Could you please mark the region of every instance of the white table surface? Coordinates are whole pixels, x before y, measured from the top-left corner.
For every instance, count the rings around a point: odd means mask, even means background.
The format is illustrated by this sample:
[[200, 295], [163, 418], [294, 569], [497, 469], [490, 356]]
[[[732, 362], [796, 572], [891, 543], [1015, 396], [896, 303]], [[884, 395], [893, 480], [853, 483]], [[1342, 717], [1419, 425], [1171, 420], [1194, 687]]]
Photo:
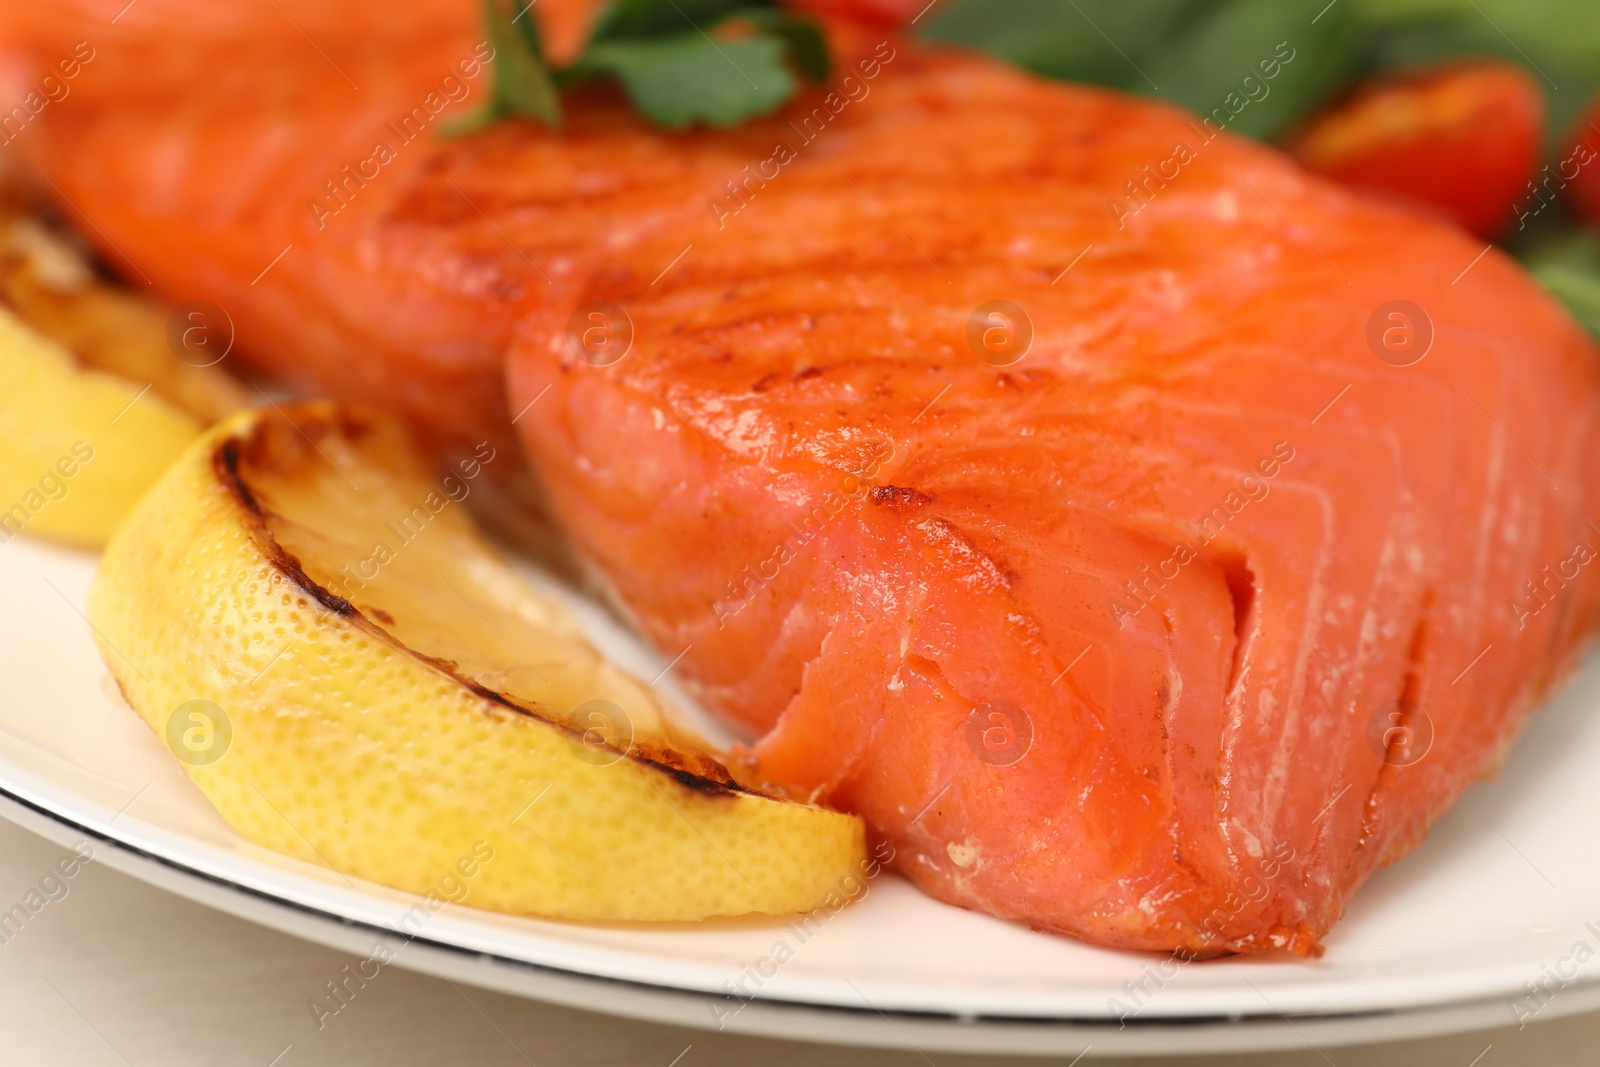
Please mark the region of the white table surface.
[[[907, 1049], [893, 1052], [761, 1040], [647, 1024], [531, 1002], [388, 968], [320, 1029], [307, 1003], [349, 960], [341, 954], [207, 909], [92, 863], [70, 881], [68, 895], [47, 905], [13, 937], [0, 943], [0, 1065], [281, 1067], [308, 1065], [625, 1065], [644, 1067], [807, 1064], [959, 1067], [981, 1063], [1064, 1065], [1071, 1061], [971, 1057]], [[1173, 1060], [1110, 1060], [1106, 1063], [1195, 1067], [1503, 1067], [1507, 1065], [1592, 1065], [1600, 1063], [1600, 1013], [1511, 1029], [1382, 1046], [1310, 1048], [1286, 1053]], [[0, 821], [0, 912], [22, 899], [65, 850]]]

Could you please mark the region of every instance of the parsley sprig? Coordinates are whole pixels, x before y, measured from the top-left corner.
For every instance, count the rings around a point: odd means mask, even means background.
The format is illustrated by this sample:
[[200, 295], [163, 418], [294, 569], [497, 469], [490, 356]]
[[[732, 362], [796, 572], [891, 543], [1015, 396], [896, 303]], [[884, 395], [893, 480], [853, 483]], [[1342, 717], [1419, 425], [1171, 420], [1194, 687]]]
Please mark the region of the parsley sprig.
[[502, 0], [481, 0], [486, 29], [496, 55], [492, 89], [486, 106], [452, 132], [467, 132], [512, 116], [524, 116], [558, 128], [562, 122], [561, 95], [566, 89], [595, 81], [613, 81], [623, 89], [635, 109], [652, 123], [670, 129], [683, 129], [699, 121], [724, 128], [773, 111], [794, 96], [800, 86], [794, 70], [814, 81], [824, 81], [832, 66], [823, 33], [814, 21], [778, 9], [772, 0], [613, 0], [600, 15], [584, 51], [569, 65], [558, 70], [547, 61], [536, 21], [526, 7], [515, 15]]

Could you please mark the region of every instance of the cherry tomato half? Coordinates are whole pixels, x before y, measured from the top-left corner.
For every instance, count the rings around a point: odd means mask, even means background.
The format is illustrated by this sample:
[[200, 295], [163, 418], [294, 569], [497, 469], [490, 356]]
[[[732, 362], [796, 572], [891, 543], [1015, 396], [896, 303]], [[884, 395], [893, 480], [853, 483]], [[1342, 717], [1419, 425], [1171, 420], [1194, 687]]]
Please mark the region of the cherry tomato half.
[[1580, 119], [1566, 143], [1567, 150], [1553, 168], [1560, 179], [1568, 182], [1580, 212], [1591, 221], [1600, 223], [1600, 97], [1597, 97]]
[[1344, 184], [1388, 195], [1442, 215], [1480, 236], [1492, 237], [1505, 228], [1538, 165], [1545, 105], [1541, 89], [1523, 69], [1499, 61], [1475, 61], [1425, 69], [1359, 86], [1349, 98], [1310, 120], [1286, 146], [1308, 168]]

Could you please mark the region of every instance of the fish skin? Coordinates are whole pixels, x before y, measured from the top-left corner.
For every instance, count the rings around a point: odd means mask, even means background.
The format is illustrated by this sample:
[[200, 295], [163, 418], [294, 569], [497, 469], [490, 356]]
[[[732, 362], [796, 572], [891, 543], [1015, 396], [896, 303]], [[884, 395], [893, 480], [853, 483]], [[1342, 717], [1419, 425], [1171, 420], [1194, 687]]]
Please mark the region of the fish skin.
[[[751, 731], [751, 771], [864, 814], [908, 876], [937, 898], [1106, 945], [1207, 954], [1283, 949], [1311, 955], [1363, 879], [1419, 843], [1429, 823], [1501, 757], [1525, 715], [1571, 664], [1595, 620], [1595, 582], [1587, 568], [1519, 630], [1511, 601], [1593, 534], [1596, 351], [1567, 316], [1509, 261], [1447, 228], [1364, 202], [1300, 172], [1274, 152], [1224, 135], [1209, 142], [1180, 111], [1106, 92], [1047, 84], [979, 59], [894, 42], [894, 57], [804, 145], [796, 129], [819, 99], [728, 133], [665, 134], [644, 128], [603, 93], [573, 101], [562, 136], [515, 123], [463, 141], [414, 143], [321, 228], [305, 201], [473, 45], [468, 25], [433, 42], [372, 56], [321, 38], [340, 71], [273, 38], [276, 78], [219, 75], [207, 94], [120, 83], [115, 64], [17, 143], [83, 217], [111, 263], [130, 263], [172, 299], [213, 298], [237, 319], [243, 355], [303, 386], [404, 411], [446, 450], [517, 431], [563, 524], [612, 591], [705, 703]], [[1416, 366], [1387, 367], [1366, 346], [1371, 310], [1398, 297], [1427, 307], [1435, 346]], [[1428, 756], [1405, 768], [1383, 764], [1366, 739], [1374, 711], [1403, 695], [1428, 709], [1436, 733]], [[574, 360], [567, 338], [572, 309], [597, 297], [628, 309], [634, 348], [603, 369]], [[1033, 347], [1009, 368], [979, 362], [965, 341], [972, 309], [998, 297], [1028, 310]], [[968, 742], [972, 708], [1001, 700], [1023, 710], [1033, 738], [1022, 759], [1002, 766]], [[1179, 140], [1195, 154], [1136, 211], [1126, 186], [1170, 158]], [[726, 190], [786, 138], [797, 158], [731, 202]], [[1228, 520], [1203, 544], [1190, 527], [1220, 506]], [[1195, 557], [1161, 578], [1179, 543]]]

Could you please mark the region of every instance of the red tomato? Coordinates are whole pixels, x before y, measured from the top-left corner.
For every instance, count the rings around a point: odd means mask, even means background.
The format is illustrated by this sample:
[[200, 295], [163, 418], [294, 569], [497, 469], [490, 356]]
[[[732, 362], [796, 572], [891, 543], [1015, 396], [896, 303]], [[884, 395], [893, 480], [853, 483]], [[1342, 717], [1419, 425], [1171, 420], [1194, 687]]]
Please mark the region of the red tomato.
[[1524, 198], [1538, 162], [1544, 117], [1543, 91], [1521, 68], [1497, 61], [1477, 61], [1418, 70], [1395, 79], [1366, 83], [1341, 103], [1313, 118], [1288, 144], [1289, 151], [1307, 167], [1343, 183], [1387, 195], [1433, 211], [1488, 239], [1501, 231], [1511, 219], [1514, 206]]
[[929, 0], [787, 0], [786, 7], [849, 20], [891, 26], [905, 23], [919, 15], [929, 4]]
[[1577, 124], [1567, 143], [1570, 147], [1555, 166], [1560, 178], [1570, 184], [1572, 194], [1582, 214], [1591, 221], [1600, 222], [1600, 98], [1598, 96]]

